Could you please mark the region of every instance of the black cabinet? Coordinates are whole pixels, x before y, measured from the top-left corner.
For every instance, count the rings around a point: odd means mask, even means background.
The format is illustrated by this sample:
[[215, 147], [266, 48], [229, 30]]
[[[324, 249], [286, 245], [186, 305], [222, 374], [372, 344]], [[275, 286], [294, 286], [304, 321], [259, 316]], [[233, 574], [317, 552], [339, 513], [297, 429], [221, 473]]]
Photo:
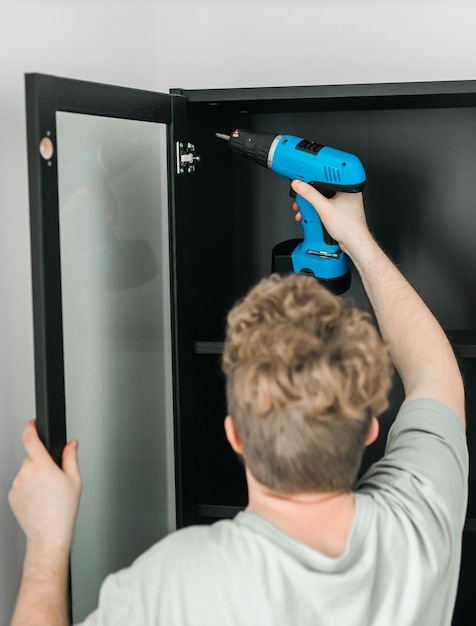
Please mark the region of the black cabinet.
[[[271, 249], [279, 241], [300, 236], [300, 227], [293, 222], [288, 181], [229, 152], [225, 144], [214, 137], [216, 132], [228, 132], [238, 127], [258, 131], [293, 134], [358, 154], [367, 171], [368, 183], [364, 195], [370, 228], [439, 318], [460, 357], [469, 364], [475, 350], [474, 321], [476, 317], [476, 253], [473, 243], [476, 237], [476, 216], [473, 200], [476, 190], [473, 150], [476, 138], [476, 82], [450, 82], [262, 89], [172, 90], [180, 97], [186, 131], [173, 131], [191, 142], [200, 154], [200, 163], [186, 181], [192, 201], [186, 206], [175, 206], [175, 264], [182, 269], [177, 274], [177, 288], [187, 315], [177, 326], [178, 337], [188, 335], [186, 368], [178, 352], [178, 371], [182, 395], [187, 397], [187, 410], [181, 413], [181, 425], [194, 434], [197, 447], [183, 455], [184, 477], [192, 482], [193, 505], [184, 509], [184, 524], [209, 519], [243, 504], [245, 497], [242, 473], [219, 430], [225, 407], [219, 363], [225, 316], [230, 305], [271, 268]], [[369, 307], [357, 276], [346, 295], [365, 308]], [[385, 435], [402, 395], [398, 381], [393, 392], [391, 409], [382, 421]], [[383, 452], [384, 435], [366, 456], [367, 465]], [[467, 375], [469, 388], [473, 377]]]
[[[220, 364], [226, 312], [257, 280], [271, 272], [271, 250], [278, 242], [302, 236], [300, 226], [293, 221], [288, 181], [230, 152], [214, 133], [229, 133], [236, 128], [295, 135], [357, 154], [366, 168], [368, 182], [364, 195], [369, 225], [376, 237], [426, 301], [448, 333], [463, 368], [468, 392], [468, 438], [470, 451], [476, 451], [476, 245], [476, 185], [474, 147], [476, 143], [476, 81], [205, 90], [172, 89], [169, 96], [148, 94], [145, 107], [140, 104], [139, 91], [128, 91], [136, 119], [163, 121], [168, 125], [170, 249], [177, 507], [178, 526], [203, 523], [230, 516], [246, 504], [244, 472], [225, 440], [222, 423], [226, 413], [224, 387]], [[45, 77], [62, 102], [63, 110], [127, 117], [128, 100], [117, 99], [108, 87], [92, 91], [97, 96], [83, 100], [79, 90], [91, 91], [90, 84]], [[461, 590], [456, 615], [458, 625], [475, 606], [467, 581], [474, 577], [476, 499], [475, 474], [471, 469], [468, 521], [465, 533]], [[365, 454], [362, 471], [383, 454], [385, 438], [402, 398], [401, 384], [396, 379], [391, 398], [391, 408], [381, 419], [381, 437]], [[371, 310], [356, 272], [346, 296], [363, 308]], [[39, 245], [37, 255], [45, 254], [44, 245]]]
[[[302, 235], [293, 221], [287, 181], [231, 153], [214, 135], [241, 127], [255, 131], [293, 134], [357, 154], [364, 164], [369, 179], [364, 195], [369, 225], [374, 234], [430, 306], [449, 335], [465, 376], [468, 399], [468, 440], [471, 453], [476, 454], [476, 270], [476, 178], [474, 174], [476, 135], [476, 82], [457, 82], [224, 90], [172, 90], [185, 99], [186, 137], [196, 146], [202, 160], [189, 180], [191, 203], [188, 207], [175, 206], [177, 266], [186, 265], [188, 271], [177, 275], [177, 286], [187, 310], [186, 328], [177, 323], [178, 336], [188, 334], [186, 365], [178, 352], [178, 374], [182, 397], [188, 398], [179, 422], [187, 443], [182, 443], [183, 493], [191, 497], [183, 505], [183, 523], [206, 522], [231, 515], [247, 501], [243, 471], [227, 445], [221, 427], [226, 408], [219, 363], [226, 311], [259, 278], [271, 271], [271, 250], [277, 242]], [[476, 611], [473, 592], [475, 552], [476, 476], [471, 468], [468, 519], [463, 540], [462, 571], [454, 624], [470, 624]], [[389, 410], [381, 419], [381, 438], [365, 454], [362, 471], [383, 454], [385, 438], [403, 396], [400, 381], [395, 381]], [[370, 308], [357, 275], [347, 296], [364, 308]]]

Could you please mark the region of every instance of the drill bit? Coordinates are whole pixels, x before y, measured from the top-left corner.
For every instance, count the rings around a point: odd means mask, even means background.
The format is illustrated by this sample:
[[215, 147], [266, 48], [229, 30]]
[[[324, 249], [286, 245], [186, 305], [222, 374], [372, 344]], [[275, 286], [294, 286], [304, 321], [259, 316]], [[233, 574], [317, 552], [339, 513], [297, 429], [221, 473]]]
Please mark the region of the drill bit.
[[230, 135], [228, 135], [221, 133], [216, 133], [216, 137], [217, 137], [224, 140], [229, 141], [230, 139]]

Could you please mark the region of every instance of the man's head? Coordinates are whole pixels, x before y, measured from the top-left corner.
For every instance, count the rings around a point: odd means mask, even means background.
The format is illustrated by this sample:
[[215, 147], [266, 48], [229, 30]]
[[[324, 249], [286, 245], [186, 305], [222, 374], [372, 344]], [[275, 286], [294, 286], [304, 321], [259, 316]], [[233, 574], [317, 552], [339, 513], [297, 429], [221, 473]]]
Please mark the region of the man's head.
[[359, 469], [372, 418], [386, 409], [391, 373], [390, 363], [386, 348], [367, 314], [347, 305], [342, 299], [332, 294], [313, 278], [302, 275], [292, 274], [283, 278], [275, 275], [261, 281], [228, 315], [227, 337], [223, 358], [223, 368], [227, 378], [227, 394], [228, 408], [241, 444], [244, 463], [257, 481], [278, 493], [293, 493], [347, 491], [352, 488]]

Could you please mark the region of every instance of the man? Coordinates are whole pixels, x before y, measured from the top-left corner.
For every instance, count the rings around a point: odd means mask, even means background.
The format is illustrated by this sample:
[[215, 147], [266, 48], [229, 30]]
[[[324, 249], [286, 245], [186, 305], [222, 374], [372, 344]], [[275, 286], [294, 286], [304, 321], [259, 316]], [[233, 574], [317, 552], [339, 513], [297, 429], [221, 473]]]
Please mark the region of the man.
[[[108, 578], [102, 588], [98, 609], [84, 624], [190, 626], [335, 624], [339, 626], [402, 625], [450, 625], [457, 584], [467, 495], [468, 459], [464, 427], [464, 390], [458, 366], [446, 336], [429, 310], [372, 238], [366, 224], [361, 195], [344, 193], [329, 201], [305, 183], [293, 181], [294, 190], [314, 205], [329, 233], [352, 258], [370, 298], [385, 344], [364, 314], [350, 308], [307, 276], [266, 279], [229, 313], [223, 365], [227, 378], [228, 411], [224, 426], [228, 440], [245, 465], [249, 491], [249, 506], [233, 520], [180, 530], [159, 542], [128, 568]], [[65, 446], [62, 471], [53, 464], [29, 422], [23, 435], [28, 457], [11, 490], [10, 504], [27, 537], [25, 568], [12, 624], [66, 624], [65, 592], [68, 556], [80, 490], [75, 441]], [[354, 485], [364, 447], [375, 439], [379, 430], [376, 415], [385, 408], [389, 381], [387, 350], [404, 384], [405, 400], [390, 433], [384, 458]]]

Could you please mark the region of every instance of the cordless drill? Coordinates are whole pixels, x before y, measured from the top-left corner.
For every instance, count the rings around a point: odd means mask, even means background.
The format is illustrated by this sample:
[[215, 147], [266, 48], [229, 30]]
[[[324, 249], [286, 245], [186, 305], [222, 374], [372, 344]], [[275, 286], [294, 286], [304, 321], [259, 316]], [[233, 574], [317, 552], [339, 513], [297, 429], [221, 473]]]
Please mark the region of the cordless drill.
[[[277, 135], [269, 133], [254, 133], [237, 128], [231, 135], [216, 133], [217, 137], [228, 141], [230, 149], [291, 180], [300, 179], [312, 185], [328, 198], [333, 197], [336, 192], [359, 192], [364, 188], [366, 175], [360, 160], [354, 155], [301, 138], [289, 135]], [[304, 239], [293, 239], [279, 243], [273, 248], [272, 261], [272, 271], [280, 273], [299, 272], [314, 276], [336, 294], [342, 293], [350, 287], [351, 279], [350, 261], [340, 248], [338, 244], [325, 230], [314, 207], [291, 189], [291, 195], [296, 198], [302, 220]]]

